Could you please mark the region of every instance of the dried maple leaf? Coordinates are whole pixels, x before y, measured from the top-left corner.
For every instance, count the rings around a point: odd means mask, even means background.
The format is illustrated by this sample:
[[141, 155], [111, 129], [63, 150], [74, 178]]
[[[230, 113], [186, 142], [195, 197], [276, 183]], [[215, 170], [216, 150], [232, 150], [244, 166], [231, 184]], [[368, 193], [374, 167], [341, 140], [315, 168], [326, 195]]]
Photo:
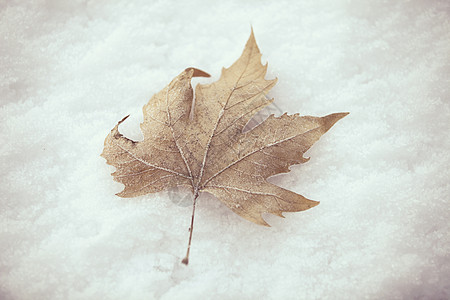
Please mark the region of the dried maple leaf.
[[262, 213], [271, 213], [282, 217], [282, 212], [292, 212], [306, 210], [319, 203], [265, 181], [272, 175], [289, 172], [290, 165], [303, 163], [309, 160], [302, 156], [322, 135], [348, 113], [337, 113], [319, 117], [293, 115], [271, 116], [251, 130], [244, 132], [244, 127], [255, 114], [274, 100], [267, 100], [266, 95], [275, 84], [276, 80], [265, 80], [267, 65], [261, 65], [261, 55], [252, 32], [241, 56], [229, 69], [223, 69], [219, 80], [211, 84], [197, 84], [195, 102], [191, 82], [192, 77], [209, 77], [208, 73], [192, 68], [186, 69], [167, 86], [153, 97], [143, 108], [144, 120], [140, 127], [145, 138], [137, 143], [119, 134], [118, 127], [127, 117], [120, 121], [106, 138], [102, 156], [117, 169], [113, 174], [115, 180], [126, 186], [117, 196], [132, 197], [161, 191], [178, 186], [190, 187], [194, 197], [189, 240], [187, 254], [182, 263], [188, 264], [196, 202], [200, 192], [211, 193], [241, 217], [261, 225], [269, 226], [262, 218]]

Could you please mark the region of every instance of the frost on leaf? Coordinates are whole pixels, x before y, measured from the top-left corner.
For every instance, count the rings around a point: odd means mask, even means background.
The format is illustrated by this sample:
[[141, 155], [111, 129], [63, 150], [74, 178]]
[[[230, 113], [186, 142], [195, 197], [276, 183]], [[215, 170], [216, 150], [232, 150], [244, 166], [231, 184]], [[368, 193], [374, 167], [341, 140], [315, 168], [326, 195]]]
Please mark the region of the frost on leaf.
[[[196, 199], [201, 192], [211, 193], [241, 217], [258, 224], [269, 226], [262, 217], [263, 212], [282, 216], [282, 212], [294, 212], [309, 209], [319, 203], [270, 183], [266, 179], [276, 174], [289, 172], [289, 166], [308, 161], [302, 155], [328, 130], [348, 113], [336, 113], [321, 117], [282, 114], [279, 118], [272, 115], [259, 125], [249, 131], [243, 131], [244, 127], [257, 112], [273, 102], [265, 97], [277, 80], [265, 80], [267, 65], [261, 65], [261, 55], [252, 32], [241, 56], [231, 67], [223, 69], [219, 80], [210, 84], [197, 84], [194, 102], [191, 77], [209, 77], [208, 73], [189, 67], [171, 81], [169, 85], [153, 96], [143, 108], [144, 120], [141, 126], [144, 139], [138, 142], [130, 140], [119, 133], [118, 127], [126, 118], [120, 121], [106, 138], [102, 155], [110, 165], [115, 166], [114, 179], [125, 186], [122, 192], [117, 194], [121, 197], [133, 197], [165, 190], [178, 186], [188, 186], [194, 195], [194, 212]], [[190, 236], [192, 236], [193, 215]], [[188, 254], [183, 262], [187, 264]]]

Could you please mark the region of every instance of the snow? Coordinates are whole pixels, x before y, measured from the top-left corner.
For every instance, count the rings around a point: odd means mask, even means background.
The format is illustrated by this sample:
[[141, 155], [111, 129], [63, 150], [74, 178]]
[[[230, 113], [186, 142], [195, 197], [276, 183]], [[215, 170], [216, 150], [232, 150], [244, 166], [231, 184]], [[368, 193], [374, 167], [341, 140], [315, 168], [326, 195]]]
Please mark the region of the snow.
[[[0, 1], [0, 181], [0, 300], [25, 299], [355, 299], [450, 299], [450, 170], [450, 80], [450, 2], [445, 0], [377, 1], [340, 0], [306, 1], [124, 1], [6, 1]], [[160, 193], [127, 200], [115, 196], [122, 186], [112, 180], [110, 168], [100, 156], [104, 139], [116, 122], [128, 114], [132, 115], [120, 128], [129, 138], [140, 138], [141, 107], [185, 67], [194, 66], [209, 72], [216, 81], [223, 66], [229, 66], [240, 55], [252, 27], [269, 68], [267, 78], [278, 77], [279, 82], [270, 94], [283, 112], [322, 116], [328, 113], [350, 111], [350, 115], [337, 123], [308, 153], [312, 160], [270, 181], [322, 203], [303, 213], [290, 213], [283, 219], [268, 214], [269, 229], [242, 219], [212, 197], [202, 196], [198, 204], [189, 267], [180, 263], [186, 251], [191, 208], [183, 193]]]

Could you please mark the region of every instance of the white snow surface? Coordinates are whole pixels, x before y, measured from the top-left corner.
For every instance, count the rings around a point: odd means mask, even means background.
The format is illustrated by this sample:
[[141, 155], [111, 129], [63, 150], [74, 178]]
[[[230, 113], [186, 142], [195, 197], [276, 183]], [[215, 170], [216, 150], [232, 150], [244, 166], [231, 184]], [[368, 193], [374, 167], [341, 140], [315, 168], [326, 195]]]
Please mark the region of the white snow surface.
[[[319, 1], [202, 1], [57, 1], [0, 1], [0, 8], [0, 300], [23, 299], [450, 299], [450, 137], [450, 2], [425, 0], [397, 1], [327, 0]], [[269, 62], [267, 78], [278, 77], [279, 82], [269, 95], [283, 112], [320, 116], [347, 111], [351, 114], [337, 123], [307, 154], [312, 160], [270, 181], [322, 203], [309, 211], [285, 214], [285, 219], [270, 215], [264, 217], [273, 227], [262, 227], [244, 220], [211, 196], [202, 196], [198, 202], [189, 267], [180, 263], [186, 252], [191, 208], [166, 192], [128, 199], [115, 196], [123, 187], [109, 175], [114, 169], [100, 157], [105, 137], [120, 118], [132, 114], [120, 130], [132, 139], [141, 139], [142, 106], [186, 67], [194, 66], [212, 74], [212, 79], [196, 79], [194, 83], [218, 80], [222, 66], [228, 67], [239, 57], [252, 28], [263, 55], [262, 62]]]

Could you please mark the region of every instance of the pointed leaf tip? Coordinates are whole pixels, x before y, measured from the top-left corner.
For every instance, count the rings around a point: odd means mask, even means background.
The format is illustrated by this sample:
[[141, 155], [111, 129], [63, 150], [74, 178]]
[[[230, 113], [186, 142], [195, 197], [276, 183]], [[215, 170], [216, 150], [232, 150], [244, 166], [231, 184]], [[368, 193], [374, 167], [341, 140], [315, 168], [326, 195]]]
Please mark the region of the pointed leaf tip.
[[254, 33], [253, 28], [251, 28], [251, 33], [249, 37], [245, 46], [244, 51], [244, 53], [246, 49], [255, 49], [256, 51], [254, 52], [259, 53], [260, 53], [260, 50], [256, 42], [256, 39]]
[[117, 129], [119, 125], [125, 121], [129, 116], [130, 118], [130, 115], [128, 115], [123, 118], [116, 124], [115, 129]]
[[330, 129], [335, 123], [349, 114], [348, 112], [343, 112], [345, 113], [335, 113], [322, 117], [322, 119], [325, 125], [326, 129], [326, 131]]
[[122, 122], [127, 119], [130, 115], [130, 114], [126, 116], [119, 122]]

